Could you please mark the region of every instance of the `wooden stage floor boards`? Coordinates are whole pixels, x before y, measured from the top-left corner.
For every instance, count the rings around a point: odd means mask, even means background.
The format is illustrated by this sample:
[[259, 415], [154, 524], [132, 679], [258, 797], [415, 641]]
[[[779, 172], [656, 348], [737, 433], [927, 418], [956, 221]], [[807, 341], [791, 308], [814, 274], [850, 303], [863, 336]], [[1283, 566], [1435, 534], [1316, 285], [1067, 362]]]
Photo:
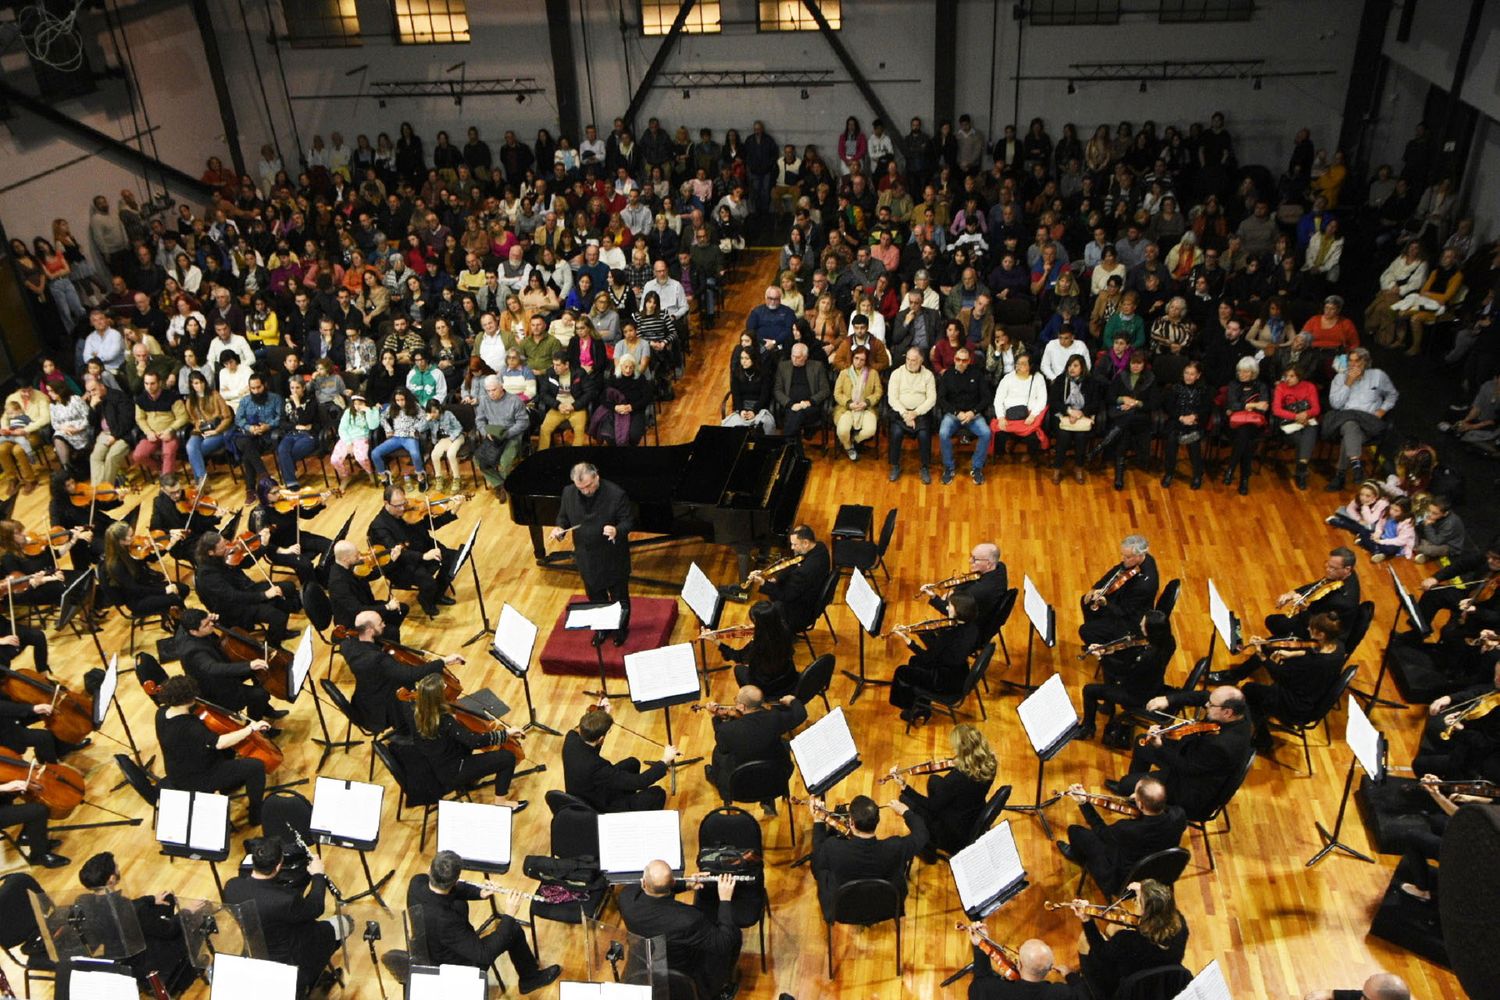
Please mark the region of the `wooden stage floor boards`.
[[[1334, 500], [1318, 487], [1302, 494], [1268, 470], [1258, 475], [1247, 498], [1213, 480], [1197, 493], [1132, 470], [1126, 491], [1115, 493], [1106, 473], [1053, 486], [1046, 471], [1021, 463], [991, 465], [983, 488], [962, 477], [945, 487], [920, 485], [909, 449], [903, 480], [890, 485], [885, 461], [824, 456], [813, 449], [814, 465], [800, 514], [824, 536], [840, 502], [900, 508], [886, 592], [889, 623], [919, 621], [929, 613], [913, 596], [920, 584], [965, 570], [969, 545], [997, 540], [1015, 586], [1027, 574], [1057, 609], [1058, 647], [1034, 649], [1037, 679], [1060, 670], [1075, 700], [1094, 665], [1077, 661], [1078, 596], [1114, 559], [1122, 536], [1146, 534], [1164, 579], [1184, 579], [1174, 622], [1180, 650], [1168, 678], [1178, 682], [1209, 642], [1208, 578], [1255, 633], [1275, 594], [1318, 576], [1326, 550], [1346, 540], [1322, 523]], [[1207, 871], [1199, 836], [1189, 837], [1194, 860], [1178, 885], [1178, 900], [1192, 927], [1186, 963], [1195, 970], [1218, 958], [1237, 998], [1294, 998], [1315, 987], [1355, 987], [1378, 966], [1401, 973], [1424, 1000], [1464, 996], [1451, 973], [1365, 934], [1390, 874], [1391, 858], [1372, 865], [1334, 855], [1310, 871], [1303, 864], [1320, 847], [1314, 821], [1332, 826], [1349, 756], [1342, 744], [1343, 709], [1333, 715], [1334, 747], [1314, 736], [1314, 776], [1303, 775], [1300, 747], [1281, 741], [1276, 764], [1260, 758], [1231, 808], [1234, 831], [1213, 833], [1217, 872]], [[945, 866], [914, 865], [899, 980], [893, 973], [891, 927], [835, 929], [838, 981], [828, 982], [822, 924], [808, 868], [787, 869], [794, 854], [785, 814], [763, 825], [773, 914], [768, 928], [769, 972], [761, 973], [755, 928], [745, 932], [741, 997], [963, 997], [968, 980], [942, 991], [937, 984], [968, 959], [956, 892]], [[68, 870], [32, 872], [55, 899], [70, 899], [78, 889], [77, 866], [96, 849], [116, 852], [131, 894], [169, 890], [183, 897], [209, 897], [215, 891], [205, 866], [159, 858], [146, 807], [131, 790], [107, 791], [119, 780], [112, 741], [96, 735], [94, 745], [68, 761], [88, 770], [90, 794], [103, 805], [148, 819], [145, 825], [68, 834], [61, 850], [76, 862]], [[506, 601], [546, 628], [578, 584], [571, 574], [534, 565], [525, 531], [487, 493], [468, 506], [441, 537], [455, 546], [483, 519], [476, 553], [491, 618]], [[752, 255], [716, 329], [698, 336], [686, 376], [660, 421], [663, 444], [689, 440], [700, 423], [716, 419], [735, 336], [774, 270], [774, 254]], [[1079, 871], [1060, 857], [1032, 816], [1011, 814], [1032, 887], [989, 920], [992, 936], [1013, 946], [1033, 935], [1051, 942], [1061, 963], [1075, 964], [1076, 920], [1043, 910], [1042, 901], [1072, 899]], [[872, 789], [885, 769], [946, 755], [948, 724], [939, 720], [907, 736], [878, 687], [847, 708], [866, 765], [837, 789], [835, 802]], [[990, 672], [987, 732], [1001, 761], [999, 780], [1016, 786], [1012, 802], [1030, 802], [1037, 766], [1016, 718], [1017, 699], [994, 682], [1021, 677], [1027, 626], [1018, 608], [1006, 630], [1012, 665], [998, 657]], [[549, 818], [542, 793], [562, 786], [559, 739], [533, 734], [527, 753], [550, 765], [546, 773], [517, 781], [511, 793], [533, 803], [516, 821], [515, 856], [547, 852]], [[435, 847], [419, 853], [416, 813], [396, 822], [392, 783], [373, 869], [397, 868], [386, 898], [399, 908], [409, 876], [424, 869]], [[458, 604], [432, 622], [415, 612], [406, 641], [447, 653], [480, 626], [468, 572], [457, 583]], [[1128, 759], [1095, 743], [1071, 744], [1047, 768], [1048, 793], [1078, 780], [1091, 788], [1123, 772]], [[677, 581], [693, 558], [721, 584], [735, 575], [731, 552], [690, 543], [644, 553], [634, 563], [639, 575]], [[1361, 580], [1378, 613], [1357, 659], [1362, 687], [1371, 684], [1396, 606], [1384, 572], [1361, 558]], [[534, 670], [532, 687], [541, 721], [565, 731], [588, 705], [581, 678], [552, 678]], [[308, 774], [317, 763], [317, 717], [305, 699], [284, 722], [286, 762], [276, 777]], [[682, 811], [685, 854], [695, 855], [697, 822], [720, 802], [697, 767], [684, 772], [670, 806]], [[475, 645], [460, 672], [470, 686], [489, 686], [524, 718], [522, 686]], [[335, 502], [310, 528], [329, 534], [353, 511], [356, 537], [378, 508], [377, 492], [364, 484]], [[581, 930], [545, 922], [540, 929], [542, 958], [581, 978]], [[1419, 710], [1384, 710], [1375, 717], [1390, 739], [1392, 763], [1408, 764], [1421, 726]], [[820, 627], [814, 643], [852, 671], [856, 662], [855, 624], [841, 593], [831, 613], [839, 642]], [[52, 635], [55, 671], [73, 683], [98, 662], [91, 640]], [[156, 751], [149, 703], [133, 678], [125, 677], [119, 697], [144, 755]], [[711, 753], [709, 720], [678, 708], [673, 732], [689, 756]], [[866, 666], [873, 677], [887, 677], [899, 661], [895, 643], [869, 640]], [[329, 870], [346, 892], [363, 881], [351, 852], [328, 851]], [[369, 750], [333, 756], [323, 775], [364, 779]], [[665, 736], [660, 712], [641, 715], [620, 701], [620, 720], [659, 740]], [[618, 730], [605, 744], [608, 756], [651, 756], [656, 749]], [[19, 499], [17, 517], [33, 530], [45, 524], [44, 490]], [[113, 613], [100, 637], [107, 652], [127, 653], [127, 625]], [[1048, 811], [1058, 835], [1078, 818], [1074, 806], [1061, 802]], [[1352, 805], [1343, 838], [1362, 850], [1368, 843]], [[381, 996], [374, 981], [351, 983], [342, 993], [365, 1000]], [[711, 697], [732, 699], [732, 674], [713, 674]], [[853, 685], [840, 675], [829, 692], [836, 705], [847, 700]], [[1423, 568], [1402, 563], [1397, 572], [1412, 586]], [[676, 625], [679, 642], [694, 634], [686, 611]], [[529, 889], [518, 864], [504, 883]], [[800, 846], [807, 848], [808, 818], [799, 810]], [[72, 821], [104, 818], [83, 807]], [[351, 678], [340, 662], [334, 676], [347, 687]], [[881, 830], [901, 827], [888, 812]], [[104, 732], [121, 735], [113, 715]], [[731, 604], [725, 622], [744, 613]]]

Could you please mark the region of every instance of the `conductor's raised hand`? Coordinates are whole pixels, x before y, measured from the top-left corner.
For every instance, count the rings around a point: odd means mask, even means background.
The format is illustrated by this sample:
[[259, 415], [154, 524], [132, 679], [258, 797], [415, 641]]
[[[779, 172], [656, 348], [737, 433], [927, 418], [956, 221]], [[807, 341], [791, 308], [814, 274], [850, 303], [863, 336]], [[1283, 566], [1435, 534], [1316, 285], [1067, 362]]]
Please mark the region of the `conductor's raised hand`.
[[549, 534], [552, 541], [556, 542], [561, 540], [565, 537], [567, 533], [566, 529], [559, 527], [554, 527]]
[[617, 527], [611, 524], [603, 526], [601, 533], [604, 538], [610, 541], [615, 541], [617, 536]]

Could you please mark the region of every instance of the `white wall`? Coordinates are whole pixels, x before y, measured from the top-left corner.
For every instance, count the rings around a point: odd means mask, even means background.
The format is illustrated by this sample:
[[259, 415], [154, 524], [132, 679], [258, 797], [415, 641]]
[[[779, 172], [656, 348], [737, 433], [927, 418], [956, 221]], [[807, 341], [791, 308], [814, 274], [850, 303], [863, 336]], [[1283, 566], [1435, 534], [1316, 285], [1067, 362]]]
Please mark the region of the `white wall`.
[[[185, 4], [164, 4], [154, 0], [122, 0], [124, 27], [161, 159], [197, 177], [208, 155], [224, 152], [223, 131], [208, 74], [200, 37], [190, 10]], [[113, 206], [121, 189], [132, 189], [144, 204], [148, 196], [138, 168], [99, 153], [97, 147], [63, 133], [16, 107], [10, 120], [0, 123], [0, 189], [0, 214], [11, 237], [50, 236], [53, 218], [67, 217], [76, 233], [86, 232], [89, 202], [94, 193], [107, 193]], [[59, 110], [115, 138], [126, 140], [135, 135], [125, 84], [121, 79], [102, 80], [96, 93], [57, 105]], [[95, 70], [118, 65], [114, 45], [98, 12], [85, 12], [80, 21]], [[0, 70], [16, 88], [35, 94], [35, 79], [22, 49], [14, 45], [0, 61]]]

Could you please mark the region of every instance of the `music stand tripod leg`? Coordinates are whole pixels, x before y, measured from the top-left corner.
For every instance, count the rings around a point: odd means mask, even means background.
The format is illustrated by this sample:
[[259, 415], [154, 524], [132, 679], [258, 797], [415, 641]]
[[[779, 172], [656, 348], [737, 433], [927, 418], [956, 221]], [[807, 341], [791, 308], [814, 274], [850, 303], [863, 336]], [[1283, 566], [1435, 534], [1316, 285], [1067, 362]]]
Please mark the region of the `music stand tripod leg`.
[[390, 907], [383, 898], [380, 891], [394, 876], [395, 868], [388, 872], [377, 881], [373, 879], [366, 851], [357, 851], [368, 888], [346, 898], [345, 902], [350, 903], [366, 897], [371, 897], [384, 909], [389, 911]]
[[555, 736], [562, 736], [560, 732], [538, 721], [529, 682], [529, 670], [522, 673], [523, 688], [528, 708], [529, 721], [521, 728], [526, 731], [536, 730], [540, 732]]
[[627, 693], [613, 693], [609, 691], [605, 666], [602, 650], [603, 639], [606, 633], [602, 631], [595, 631], [593, 643], [599, 670], [600, 688], [596, 691], [587, 690], [583, 693], [589, 696], [610, 699], [627, 698]]
[[347, 753], [352, 748], [359, 745], [361, 741], [349, 740], [337, 740], [333, 739], [328, 728], [320, 697], [316, 685], [309, 684], [314, 702], [317, 717], [322, 734], [321, 738], [314, 737], [311, 742], [322, 748], [316, 770], [320, 770], [328, 758], [336, 750], [341, 750]]
[[866, 686], [891, 687], [893, 682], [885, 680], [867, 678], [866, 673], [865, 650], [865, 631], [862, 626], [858, 631], [859, 674], [845, 670], [839, 671], [845, 676], [855, 682], [855, 689], [848, 700], [848, 704], [853, 705], [861, 695]]
[[1319, 822], [1314, 824], [1324, 845], [1304, 866], [1310, 869], [1334, 850], [1341, 851], [1349, 856], [1368, 863], [1375, 863], [1373, 858], [1342, 842], [1339, 838], [1345, 818], [1357, 762], [1351, 761], [1348, 770], [1339, 809], [1333, 830], [1329, 831]]

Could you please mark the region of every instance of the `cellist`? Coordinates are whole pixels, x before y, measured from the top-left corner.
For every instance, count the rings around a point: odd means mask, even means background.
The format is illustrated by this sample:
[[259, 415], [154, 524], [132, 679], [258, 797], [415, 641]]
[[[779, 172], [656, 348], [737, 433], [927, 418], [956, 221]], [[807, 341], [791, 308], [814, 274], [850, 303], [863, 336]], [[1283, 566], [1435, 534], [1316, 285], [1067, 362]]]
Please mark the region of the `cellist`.
[[249, 806], [248, 818], [251, 826], [259, 826], [261, 806], [266, 784], [266, 768], [259, 760], [227, 755], [229, 751], [255, 733], [266, 733], [271, 727], [266, 721], [253, 721], [238, 729], [222, 735], [214, 733], [192, 710], [199, 697], [198, 685], [189, 675], [175, 675], [166, 681], [155, 696], [160, 706], [155, 717], [155, 725], [166, 775], [164, 784], [171, 788], [189, 791], [230, 793], [243, 787]]
[[373, 731], [395, 728], [403, 732], [406, 722], [396, 692], [403, 687], [411, 688], [427, 674], [441, 674], [447, 666], [462, 663], [464, 658], [455, 654], [414, 666], [403, 665], [381, 644], [380, 637], [384, 630], [384, 621], [377, 611], [362, 611], [355, 619], [357, 634], [343, 640], [339, 647], [355, 678], [355, 688], [351, 701], [357, 723]]
[[[262, 658], [246, 661], [227, 660], [215, 628], [219, 617], [201, 609], [191, 608], [181, 612], [178, 630], [174, 640], [185, 673], [195, 681], [204, 699], [226, 709], [243, 713], [253, 720], [273, 721], [287, 716], [288, 710], [275, 710], [270, 707], [270, 694], [256, 680], [257, 673], [263, 675], [268, 668], [267, 661]], [[279, 732], [273, 728], [266, 734], [273, 739]]]
[[21, 755], [31, 748], [36, 759], [43, 763], [58, 763], [62, 756], [90, 746], [91, 737], [75, 743], [58, 740], [51, 732], [37, 724], [45, 725], [46, 719], [53, 711], [52, 706], [45, 702], [34, 704], [17, 701], [0, 694], [0, 746]]
[[27, 791], [27, 781], [23, 778], [0, 783], [0, 830], [18, 826], [23, 828], [18, 840], [24, 846], [27, 859], [31, 864], [53, 869], [68, 866], [72, 861], [64, 856], [52, 853], [54, 847], [59, 846], [60, 842], [51, 840], [48, 829], [49, 811], [45, 803], [34, 801], [18, 801], [18, 797]]
[[1167, 804], [1179, 806], [1191, 817], [1211, 812], [1228, 782], [1240, 772], [1251, 754], [1251, 731], [1245, 698], [1237, 687], [1222, 686], [1205, 691], [1180, 691], [1150, 700], [1147, 710], [1158, 711], [1181, 706], [1206, 706], [1206, 721], [1218, 726], [1217, 731], [1196, 733], [1177, 739], [1163, 736], [1162, 727], [1151, 727], [1143, 744], [1135, 749], [1128, 774], [1117, 781], [1105, 781], [1106, 786], [1114, 795], [1131, 796], [1137, 783], [1148, 775], [1159, 779], [1167, 789]]
[[402, 712], [408, 719], [416, 748], [426, 759], [447, 792], [472, 787], [483, 777], [494, 776], [495, 804], [508, 805], [518, 812], [528, 804], [526, 800], [516, 801], [506, 798], [519, 758], [511, 751], [500, 746], [508, 740], [520, 740], [524, 735], [524, 730], [508, 727], [497, 720], [489, 732], [476, 732], [457, 722], [446, 698], [444, 679], [439, 672], [422, 677], [415, 685], [415, 701], [401, 701]]

